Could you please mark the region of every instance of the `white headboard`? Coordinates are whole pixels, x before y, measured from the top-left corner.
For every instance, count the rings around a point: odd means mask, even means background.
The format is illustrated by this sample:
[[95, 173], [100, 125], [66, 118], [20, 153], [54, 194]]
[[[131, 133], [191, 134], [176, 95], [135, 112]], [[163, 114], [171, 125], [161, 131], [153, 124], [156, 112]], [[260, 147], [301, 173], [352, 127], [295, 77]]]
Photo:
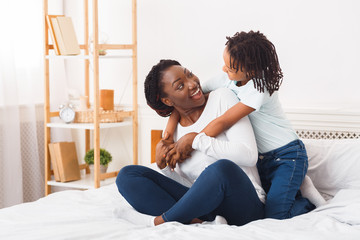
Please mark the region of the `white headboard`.
[[[293, 127], [297, 130], [299, 137], [304, 139], [308, 138], [317, 139], [330, 139], [353, 138], [360, 138], [360, 106], [358, 111], [346, 111], [333, 109], [329, 110], [309, 109], [284, 109], [288, 118], [292, 123]], [[167, 118], [160, 117], [151, 109], [146, 105], [139, 105], [139, 149], [143, 149], [139, 153], [139, 157], [140, 163], [146, 163], [150, 162], [149, 156], [151, 156], [151, 147], [149, 143], [151, 138], [151, 129], [163, 129], [167, 122]]]
[[331, 110], [307, 109], [286, 109], [285, 111], [287, 116], [292, 123], [298, 134], [300, 138], [313, 139], [343, 139], [360, 138], [360, 109], [357, 111]]

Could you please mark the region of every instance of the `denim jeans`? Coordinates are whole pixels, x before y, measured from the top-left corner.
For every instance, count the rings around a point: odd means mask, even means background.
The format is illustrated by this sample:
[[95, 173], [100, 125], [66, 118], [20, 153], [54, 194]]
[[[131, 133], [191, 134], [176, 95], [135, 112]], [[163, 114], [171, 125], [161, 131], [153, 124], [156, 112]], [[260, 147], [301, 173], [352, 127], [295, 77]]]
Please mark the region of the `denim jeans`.
[[262, 219], [264, 214], [264, 204], [260, 201], [253, 185], [248, 177], [241, 168], [234, 163], [228, 160], [219, 160], [206, 168], [200, 175], [190, 189], [165, 176], [147, 167], [136, 165], [127, 166], [122, 169], [117, 176], [116, 183], [119, 191], [128, 202], [138, 211], [145, 214], [156, 216], [162, 215], [164, 221], [177, 221], [183, 223], [188, 223], [195, 218], [199, 218], [205, 221], [213, 221], [216, 215], [221, 215], [232, 225], [243, 225], [254, 220]]
[[265, 206], [265, 217], [268, 218], [284, 219], [293, 217], [313, 210], [316, 207], [307, 199], [302, 197], [299, 189], [307, 172], [308, 164], [308, 159], [305, 147], [301, 140], [295, 140], [284, 146], [269, 152], [263, 154], [259, 154], [257, 165], [263, 188], [267, 194], [267, 198]]

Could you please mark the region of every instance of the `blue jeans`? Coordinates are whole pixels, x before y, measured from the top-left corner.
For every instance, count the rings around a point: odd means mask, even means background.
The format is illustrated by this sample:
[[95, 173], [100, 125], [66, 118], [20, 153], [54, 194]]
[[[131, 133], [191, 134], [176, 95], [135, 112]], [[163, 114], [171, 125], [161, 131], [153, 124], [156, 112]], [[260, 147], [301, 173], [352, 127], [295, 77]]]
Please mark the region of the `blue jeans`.
[[260, 201], [253, 185], [241, 168], [234, 163], [228, 160], [219, 160], [206, 168], [194, 183], [190, 189], [169, 178], [147, 167], [136, 165], [132, 165], [124, 167], [117, 176], [116, 183], [119, 191], [128, 202], [138, 211], [145, 214], [156, 216], [162, 215], [164, 221], [177, 221], [183, 223], [190, 223], [195, 217], [205, 221], [213, 221], [216, 215], [221, 215], [232, 225], [243, 225], [251, 221], [263, 218], [264, 210], [264, 204]]
[[268, 218], [284, 219], [293, 217], [313, 210], [316, 207], [307, 199], [302, 197], [299, 189], [307, 172], [308, 164], [308, 159], [305, 147], [301, 140], [295, 140], [284, 146], [269, 152], [263, 154], [259, 154], [257, 165], [263, 188], [267, 194], [267, 198], [265, 208], [265, 217]]

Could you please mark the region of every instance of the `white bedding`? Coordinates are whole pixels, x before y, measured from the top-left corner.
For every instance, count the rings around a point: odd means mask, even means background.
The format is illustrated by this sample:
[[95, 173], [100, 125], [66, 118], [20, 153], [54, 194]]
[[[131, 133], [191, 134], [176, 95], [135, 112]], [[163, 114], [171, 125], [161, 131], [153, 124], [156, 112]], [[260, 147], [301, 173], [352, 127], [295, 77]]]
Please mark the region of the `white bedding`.
[[180, 239], [240, 239], [265, 240], [312, 239], [323, 239], [360, 240], [360, 234], [360, 173], [360, 140], [343, 140], [340, 145], [338, 141], [314, 141], [305, 141], [308, 150], [309, 160], [309, 176], [314, 179], [314, 183], [324, 195], [328, 196], [328, 204], [306, 214], [285, 220], [264, 219], [256, 221], [240, 227], [225, 225], [215, 225], [203, 224], [185, 225], [173, 222], [163, 224], [156, 227], [147, 227], [133, 224], [116, 215], [116, 210], [120, 207], [131, 207], [118, 192], [115, 184], [97, 189], [84, 191], [76, 190], [70, 190], [54, 193], [35, 202], [22, 204], [0, 210], [0, 239], [94, 239], [167, 239], [171, 240]]
[[0, 210], [0, 239], [170, 239], [277, 239], [360, 239], [360, 190], [341, 190], [327, 205], [307, 214], [286, 220], [278, 220], [268, 219], [256, 221], [241, 227], [222, 225], [211, 225], [205, 224], [185, 225], [173, 222], [154, 227], [147, 227], [132, 224], [118, 217], [114, 213], [118, 207], [128, 205], [118, 192], [115, 184], [98, 189], [85, 191], [70, 190], [55, 193], [34, 202], [23, 204]]

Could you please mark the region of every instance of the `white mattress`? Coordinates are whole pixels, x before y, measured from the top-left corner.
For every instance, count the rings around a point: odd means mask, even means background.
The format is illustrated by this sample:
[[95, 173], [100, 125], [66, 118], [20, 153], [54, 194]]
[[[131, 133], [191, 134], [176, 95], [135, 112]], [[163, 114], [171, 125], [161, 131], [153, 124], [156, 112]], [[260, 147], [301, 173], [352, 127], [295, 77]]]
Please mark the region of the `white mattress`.
[[121, 206], [129, 205], [118, 192], [115, 184], [98, 189], [83, 191], [71, 190], [54, 193], [35, 202], [22, 204], [0, 210], [0, 239], [94, 239], [167, 239], [171, 240], [178, 239], [255, 239], [264, 240], [272, 239], [276, 240], [283, 239], [339, 239], [343, 240], [354, 239], [360, 240], [360, 189], [340, 190], [333, 199], [329, 200], [328, 204], [309, 213], [286, 220], [265, 219], [256, 221], [241, 227], [225, 225], [209, 225], [203, 224], [185, 225], [173, 222], [163, 224], [156, 227], [147, 227], [133, 224], [114, 215], [115, 210]]

